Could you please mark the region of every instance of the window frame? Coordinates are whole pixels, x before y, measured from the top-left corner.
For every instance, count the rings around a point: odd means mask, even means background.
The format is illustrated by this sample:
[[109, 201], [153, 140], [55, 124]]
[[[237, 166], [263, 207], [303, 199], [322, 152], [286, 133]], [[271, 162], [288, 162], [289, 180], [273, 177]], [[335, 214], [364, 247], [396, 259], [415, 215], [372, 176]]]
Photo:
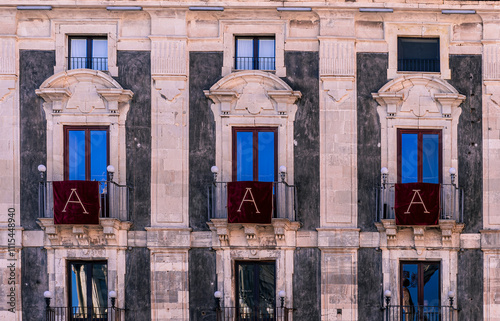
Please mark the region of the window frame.
[[[240, 304], [239, 286], [240, 286], [238, 271], [238, 266], [241, 264], [252, 265], [255, 273], [256, 268], [264, 265], [272, 265], [274, 268], [274, 292], [273, 296], [274, 304], [274, 310], [275, 314], [277, 313], [276, 308], [277, 303], [276, 299], [277, 281], [277, 276], [276, 261], [265, 260], [259, 261], [234, 260], [235, 282], [234, 281], [235, 290], [235, 306], [239, 314]], [[259, 283], [259, 275], [261, 274], [254, 273], [254, 289]], [[253, 293], [256, 297], [259, 293], [257, 290], [257, 293]], [[253, 310], [256, 307], [251, 307]]]
[[417, 306], [424, 306], [424, 285], [423, 281], [424, 281], [423, 275], [424, 270], [422, 266], [425, 264], [439, 264], [438, 283], [439, 287], [438, 292], [438, 298], [439, 306], [441, 306], [441, 301], [442, 279], [442, 266], [441, 261], [417, 261], [413, 260], [405, 261], [400, 261], [399, 285], [400, 297], [400, 305], [403, 306], [403, 264], [417, 264], [418, 278], [417, 293], [418, 299]]
[[[86, 276], [92, 281], [93, 273], [93, 264], [106, 264], [106, 306], [100, 308], [104, 308], [108, 309], [109, 291], [109, 265], [107, 260], [67, 260], [67, 268], [66, 266], [67, 274], [67, 294], [68, 300], [69, 318], [72, 320], [88, 320], [85, 318], [77, 318], [73, 317], [73, 313], [72, 294], [73, 290], [72, 283], [72, 270], [71, 268], [73, 264], [84, 264], [90, 273]], [[92, 301], [92, 291], [87, 291], [87, 304], [86, 309], [92, 308], [94, 311], [94, 305]], [[88, 285], [87, 288], [92, 286], [92, 282], [87, 282]], [[92, 317], [91, 320], [95, 320]]]
[[[441, 68], [440, 63], [441, 65], [440, 48], [440, 37], [419, 37], [401, 36], [397, 36], [397, 72], [412, 72], [435, 73], [441, 73]], [[437, 57], [437, 61], [434, 65], [434, 67], [437, 67], [437, 70], [414, 70], [400, 69], [400, 61], [406, 59], [402, 56], [404, 55], [403, 44], [405, 39], [426, 40], [438, 40], [434, 45], [436, 46], [436, 52], [434, 53]]]
[[438, 146], [439, 150], [438, 171], [439, 184], [443, 183], [443, 174], [442, 167], [443, 159], [442, 130], [438, 129], [417, 129], [397, 128], [397, 172], [398, 170], [397, 178], [397, 182], [401, 184], [402, 176], [402, 134], [418, 134], [418, 143], [417, 147], [418, 157], [417, 173], [418, 177], [418, 182], [422, 182], [423, 176], [423, 164], [422, 141], [422, 135], [427, 134], [438, 134], [438, 139], [439, 141]]
[[[250, 35], [234, 35], [234, 42], [235, 46], [234, 57], [234, 69], [238, 71], [247, 70], [276, 71], [276, 37], [273, 35], [258, 36]], [[238, 39], [252, 39], [253, 47], [253, 52], [252, 57], [238, 57]], [[259, 46], [260, 40], [273, 40], [274, 44], [273, 49], [273, 57], [259, 57]], [[237, 69], [238, 63], [238, 58], [252, 58], [252, 69]], [[263, 69], [259, 68], [260, 63], [259, 62], [259, 58], [273, 58], [273, 69]]]
[[[79, 58], [85, 58], [85, 69], [97, 70], [102, 71], [109, 71], [109, 52], [107, 53], [106, 60], [106, 66], [107, 66], [106, 70], [102, 69], [96, 69], [92, 68], [93, 66], [93, 40], [106, 40], [108, 43], [108, 37], [105, 35], [68, 35], [68, 66], [67, 70], [82, 69], [80, 68], [71, 68], [72, 63], [71, 62], [72, 57], [71, 53], [72, 51], [71, 44], [73, 39], [82, 39], [86, 40], [86, 57], [76, 57]], [[109, 48], [109, 44], [107, 43], [106, 47]], [[101, 56], [97, 58], [102, 58]]]
[[253, 158], [253, 181], [258, 181], [258, 132], [274, 132], [274, 182], [278, 181], [277, 180], [277, 174], [278, 152], [278, 127], [232, 127], [232, 180], [237, 182], [237, 132], [253, 132], [253, 151], [254, 149]]
[[82, 126], [66, 125], [63, 127], [64, 139], [64, 180], [69, 180], [69, 131], [75, 130], [81, 131], [85, 131], [85, 180], [90, 180], [91, 170], [91, 162], [90, 139], [90, 131], [95, 130], [106, 130], [106, 164], [110, 164], [110, 147], [109, 126]]

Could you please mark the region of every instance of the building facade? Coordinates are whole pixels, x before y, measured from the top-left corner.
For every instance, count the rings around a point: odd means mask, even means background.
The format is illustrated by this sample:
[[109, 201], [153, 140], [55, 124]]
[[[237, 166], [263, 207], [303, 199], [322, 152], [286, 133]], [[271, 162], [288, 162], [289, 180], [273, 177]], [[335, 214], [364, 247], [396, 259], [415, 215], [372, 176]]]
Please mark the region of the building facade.
[[[137, 320], [303, 320], [500, 320], [500, 214], [495, 214], [500, 204], [500, 54], [500, 8], [495, 1], [289, 1], [71, 1], [0, 1], [0, 122], [1, 126], [0, 263], [0, 320]], [[411, 199], [401, 199], [406, 188]]]

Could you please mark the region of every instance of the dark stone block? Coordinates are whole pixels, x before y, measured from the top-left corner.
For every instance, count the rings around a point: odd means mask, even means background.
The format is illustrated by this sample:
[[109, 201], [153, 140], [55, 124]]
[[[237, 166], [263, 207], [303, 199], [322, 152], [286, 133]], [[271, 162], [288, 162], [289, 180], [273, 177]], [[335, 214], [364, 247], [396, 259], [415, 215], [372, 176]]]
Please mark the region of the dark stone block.
[[461, 105], [462, 111], [458, 126], [458, 185], [464, 189], [465, 202], [464, 203], [464, 219], [465, 227], [464, 232], [469, 233], [477, 233], [482, 227], [483, 218], [482, 207], [483, 183], [483, 164], [482, 151], [483, 147], [482, 126], [482, 56], [478, 55], [450, 55], [451, 83], [461, 94], [466, 95], [466, 99]]
[[189, 192], [189, 212], [190, 226], [195, 230], [208, 230], [206, 223], [208, 219], [207, 216], [207, 186], [212, 180], [212, 174], [210, 169], [215, 163], [215, 129], [214, 116], [210, 108], [211, 101], [205, 97], [203, 90], [207, 90], [221, 78], [221, 73], [223, 56], [223, 52], [190, 52], [189, 93]]
[[215, 251], [207, 248], [194, 248], [189, 250], [189, 307], [190, 321], [215, 321], [216, 319], [215, 311], [216, 307], [216, 302], [214, 296], [214, 292], [217, 290], [216, 285], [216, 256]]
[[293, 89], [302, 92], [302, 97], [297, 103], [298, 108], [294, 124], [294, 139], [298, 142], [294, 149], [294, 182], [297, 187], [298, 201], [297, 221], [302, 222], [302, 229], [313, 230], [320, 226], [320, 171], [319, 118], [319, 52], [305, 52], [285, 51], [285, 60], [287, 75], [284, 81], [288, 83]]
[[116, 79], [124, 89], [131, 89], [135, 95], [130, 103], [130, 109], [127, 117], [126, 124], [127, 184], [132, 186], [133, 189], [130, 194], [130, 219], [133, 223], [132, 230], [141, 230], [150, 225], [151, 219], [151, 98], [151, 71], [150, 52], [142, 51], [118, 51], [117, 60], [117, 65], [119, 68], [119, 75]]
[[45, 291], [49, 290], [49, 282], [47, 268], [47, 254], [45, 249], [34, 247], [26, 247], [21, 250], [21, 295], [22, 305], [23, 321], [34, 321], [45, 320], [45, 308], [46, 306], [43, 294]]
[[458, 321], [483, 320], [483, 265], [484, 259], [483, 252], [479, 249], [470, 249], [458, 253], [458, 266], [457, 287], [456, 291], [457, 297], [457, 305], [459, 309], [458, 317]]
[[364, 231], [377, 231], [374, 224], [375, 218], [375, 187], [380, 185], [381, 151], [379, 146], [381, 134], [381, 127], [377, 109], [378, 103], [373, 99], [372, 94], [378, 91], [387, 81], [388, 55], [385, 53], [357, 53], [357, 130], [358, 140], [357, 144], [358, 196], [358, 226]]
[[[299, 248], [295, 251], [294, 260], [293, 288], [294, 316], [294, 320], [321, 320], [321, 251], [317, 248]], [[278, 292], [283, 289], [277, 289]]]
[[358, 313], [360, 321], [378, 321], [383, 320], [383, 312], [381, 308], [383, 301], [383, 285], [382, 262], [382, 253], [372, 248], [360, 248], [358, 251]]
[[47, 161], [46, 143], [47, 139], [46, 132], [46, 121], [45, 114], [43, 110], [43, 99], [38, 97], [35, 92], [46, 79], [53, 75], [55, 62], [55, 51], [20, 50], [19, 64], [20, 68], [19, 86], [20, 104], [20, 171], [21, 175], [20, 180], [20, 200], [21, 226], [26, 230], [33, 230], [40, 229], [36, 222], [39, 216], [38, 201], [38, 193], [39, 173], [37, 169], [38, 165], [42, 164], [46, 165]]
[[151, 321], [151, 288], [150, 251], [146, 248], [134, 248], [126, 252], [126, 264], [125, 287], [125, 297], [126, 321]]

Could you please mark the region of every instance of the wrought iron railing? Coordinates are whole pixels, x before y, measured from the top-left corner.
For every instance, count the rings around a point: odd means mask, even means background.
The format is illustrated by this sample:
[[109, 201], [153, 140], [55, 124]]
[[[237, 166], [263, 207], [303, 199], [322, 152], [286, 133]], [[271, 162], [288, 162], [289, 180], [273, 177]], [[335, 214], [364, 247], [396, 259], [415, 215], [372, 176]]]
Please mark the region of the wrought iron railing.
[[451, 306], [430, 306], [408, 305], [390, 305], [385, 307], [384, 316], [384, 321], [454, 321], [457, 319], [455, 318], [456, 310]]
[[[297, 201], [296, 188], [294, 185], [290, 185], [283, 181], [273, 183], [273, 191], [274, 195], [273, 200], [273, 218], [285, 218], [295, 222]], [[215, 218], [228, 218], [227, 207], [228, 196], [227, 189], [227, 182], [214, 182], [207, 186], [208, 214], [208, 220]]]
[[91, 308], [73, 307], [46, 307], [45, 314], [45, 321], [125, 321], [125, 315], [124, 310], [116, 307], [95, 307]]
[[105, 71], [108, 70], [108, 58], [106, 57], [70, 57], [69, 60], [69, 69], [80, 69], [85, 68], [89, 69]]
[[275, 57], [236, 57], [236, 64], [235, 69], [238, 70], [275, 70]]
[[[120, 185], [112, 181], [101, 181], [99, 184], [99, 191], [100, 195], [99, 199], [100, 205], [100, 218], [116, 218], [124, 221], [128, 221], [130, 216], [129, 200], [131, 187], [124, 185]], [[44, 181], [39, 183], [39, 217], [46, 218], [54, 218], [54, 212], [53, 181]]]
[[[440, 219], [453, 220], [459, 222], [463, 222], [464, 198], [464, 191], [453, 184], [441, 184], [440, 201]], [[395, 183], [383, 183], [380, 187], [376, 188], [375, 194], [376, 204], [376, 221], [378, 222], [382, 219], [395, 219], [395, 213], [394, 209], [395, 203]]]
[[427, 72], [440, 72], [440, 59], [398, 59], [398, 71], [404, 71]]
[[293, 309], [285, 307], [218, 307], [216, 310], [216, 321], [285, 321], [292, 320], [291, 315]]

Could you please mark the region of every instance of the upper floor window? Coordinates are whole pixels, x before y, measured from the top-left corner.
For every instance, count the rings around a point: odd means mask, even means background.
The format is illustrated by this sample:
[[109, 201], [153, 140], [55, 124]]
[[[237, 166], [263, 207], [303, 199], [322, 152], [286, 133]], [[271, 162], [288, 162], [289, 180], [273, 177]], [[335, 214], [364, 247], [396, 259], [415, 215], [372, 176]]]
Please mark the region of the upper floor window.
[[276, 181], [277, 177], [276, 159], [277, 155], [277, 128], [263, 128], [233, 128], [233, 181], [252, 181], [271, 182]]
[[68, 266], [69, 278], [69, 300], [71, 303], [71, 320], [107, 320], [108, 310], [108, 293], [107, 262], [102, 262], [86, 261], [80, 262], [69, 262]]
[[235, 69], [240, 70], [275, 70], [275, 37], [250, 37], [246, 36], [244, 37], [236, 37], [235, 60]]
[[78, 36], [69, 37], [69, 59], [68, 63], [69, 69], [79, 69], [83, 68], [97, 70], [108, 70], [108, 42], [107, 37], [91, 36], [86, 37]]
[[411, 183], [415, 182], [434, 183], [441, 183], [441, 130], [422, 130], [398, 129], [398, 171], [399, 175], [398, 180], [401, 183]]
[[397, 71], [440, 72], [440, 61], [439, 38], [421, 38], [399, 37], [398, 40], [398, 64]]
[[107, 172], [106, 168], [109, 163], [108, 154], [108, 128], [95, 126], [87, 127], [65, 126], [65, 180], [87, 180], [106, 181], [107, 177]]

